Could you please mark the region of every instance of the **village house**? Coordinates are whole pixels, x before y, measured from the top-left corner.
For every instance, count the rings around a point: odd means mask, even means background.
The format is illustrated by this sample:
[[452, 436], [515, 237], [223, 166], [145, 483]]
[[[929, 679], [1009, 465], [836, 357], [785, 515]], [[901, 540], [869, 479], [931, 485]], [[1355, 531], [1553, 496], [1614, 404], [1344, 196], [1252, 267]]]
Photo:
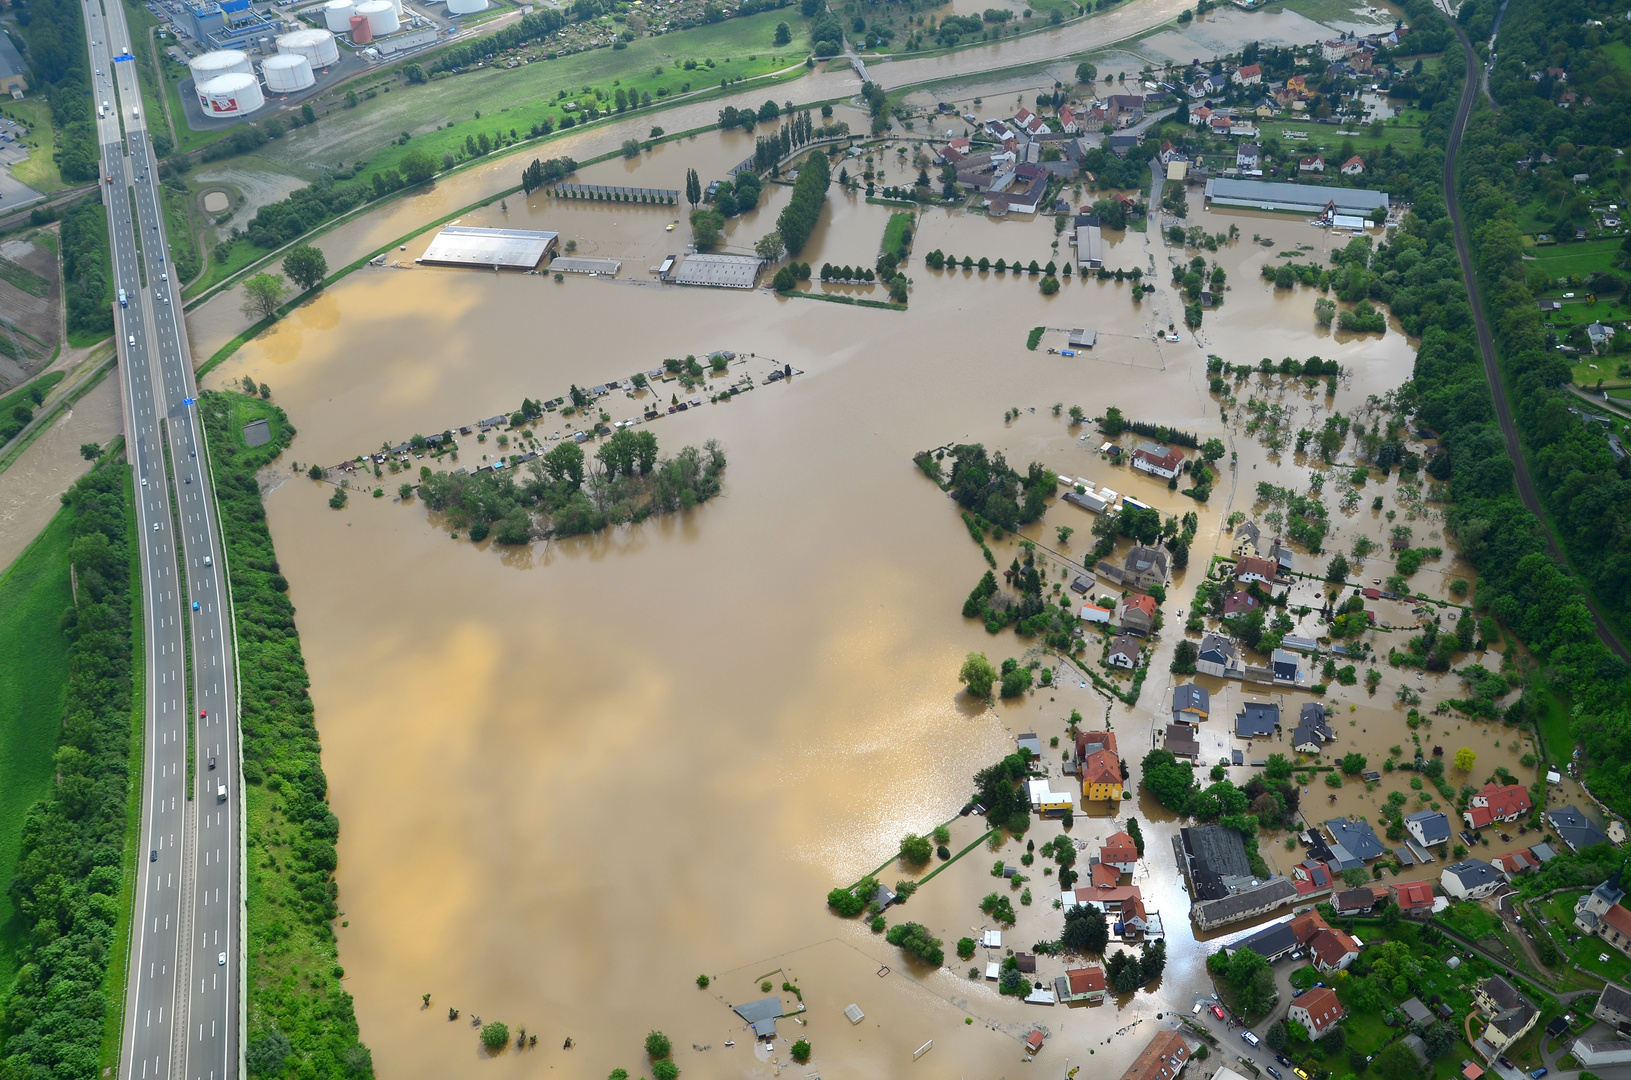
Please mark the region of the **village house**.
[[1236, 162], [1238, 168], [1249, 171], [1258, 169], [1260, 149], [1256, 143], [1246, 142], [1237, 147]]
[[1181, 450], [1175, 447], [1166, 447], [1144, 440], [1134, 451], [1132, 458], [1133, 467], [1150, 474], [1167, 479], [1172, 479], [1181, 473], [1184, 456]]
[[1568, 806], [1547, 812], [1547, 821], [1573, 853], [1609, 841], [1606, 833], [1574, 806]]
[[1262, 607], [1258, 599], [1245, 591], [1237, 591], [1228, 593], [1224, 598], [1221, 616], [1224, 620], [1232, 621], [1259, 609]]
[[1631, 911], [1620, 904], [1625, 895], [1621, 884], [1623, 868], [1578, 901], [1574, 921], [1576, 927], [1586, 934], [1595, 934], [1624, 954], [1631, 955]]
[[1365, 171], [1365, 164], [1360, 156], [1356, 155], [1344, 162], [1340, 170], [1343, 176], [1355, 176], [1362, 175]]
[[1176, 757], [1188, 760], [1198, 759], [1201, 749], [1196, 734], [1196, 729], [1188, 724], [1175, 722], [1166, 726], [1162, 746]]
[[1267, 559], [1245, 556], [1237, 560], [1234, 572], [1234, 579], [1243, 584], [1255, 581], [1265, 585], [1272, 585], [1277, 575], [1277, 565]]
[[1276, 703], [1256, 702], [1245, 702], [1236, 718], [1236, 736], [1242, 738], [1254, 738], [1271, 736], [1279, 723], [1279, 707]]
[[1121, 634], [1112, 639], [1107, 649], [1106, 660], [1110, 665], [1129, 670], [1136, 669], [1142, 652], [1142, 646], [1138, 639], [1128, 634]]
[[[1110, 835], [1099, 850], [1099, 863], [1115, 869], [1118, 874], [1130, 874], [1134, 871], [1138, 856], [1136, 844], [1128, 833], [1119, 831]], [[1118, 790], [1120, 785], [1118, 778]]]
[[1197, 724], [1206, 720], [1209, 715], [1209, 693], [1204, 687], [1191, 683], [1175, 687], [1172, 708], [1173, 722]]
[[1107, 98], [1104, 103], [1109, 120], [1117, 127], [1123, 128], [1131, 126], [1143, 118], [1145, 100], [1142, 96], [1118, 94]]
[[1223, 678], [1241, 678], [1244, 674], [1244, 662], [1235, 643], [1221, 634], [1210, 633], [1203, 636], [1197, 659], [1197, 670], [1200, 674]]
[[1231, 553], [1238, 557], [1242, 556], [1257, 557], [1262, 554], [1260, 527], [1253, 521], [1246, 521], [1236, 527], [1231, 544]]
[[1262, 81], [1261, 67], [1256, 63], [1238, 68], [1231, 77], [1231, 81], [1238, 86], [1248, 86], [1259, 85]]
[[1162, 1031], [1154, 1035], [1132, 1064], [1121, 1076], [1121, 1080], [1175, 1080], [1183, 1070], [1189, 1059], [1191, 1052], [1189, 1045], [1178, 1031]]
[[1169, 557], [1165, 549], [1159, 546], [1154, 547], [1134, 546], [1127, 555], [1123, 568], [1122, 583], [1128, 587], [1147, 590], [1153, 586], [1166, 584], [1169, 571]]
[[1426, 810], [1405, 816], [1404, 825], [1410, 836], [1423, 847], [1432, 847], [1446, 843], [1450, 839], [1451, 829], [1447, 815], [1437, 811]]
[[1124, 634], [1130, 633], [1148, 637], [1153, 631], [1157, 607], [1153, 597], [1143, 594], [1129, 594], [1122, 602], [1118, 610], [1117, 623]]
[[1119, 801], [1123, 788], [1120, 758], [1113, 750], [1103, 749], [1086, 756], [1081, 765], [1083, 802]]
[[1301, 706], [1298, 724], [1292, 736], [1291, 742], [1294, 750], [1300, 753], [1317, 754], [1321, 752], [1323, 745], [1334, 737], [1328, 725], [1326, 711], [1322, 704], [1315, 702], [1307, 702]]
[[1058, 112], [1058, 117], [1062, 132], [1073, 135], [1080, 133], [1075, 113], [1068, 104], [1061, 106]]
[[1377, 903], [1375, 892], [1370, 888], [1362, 887], [1339, 892], [1332, 899], [1334, 913], [1344, 917], [1369, 915]]
[[1530, 811], [1532, 805], [1528, 791], [1522, 784], [1499, 785], [1492, 782], [1471, 797], [1463, 817], [1469, 829], [1478, 829], [1493, 823], [1505, 823], [1515, 821]]
[[1500, 873], [1488, 863], [1480, 859], [1469, 858], [1447, 866], [1441, 873], [1441, 886], [1449, 896], [1462, 900], [1480, 900], [1492, 894], [1504, 881]]
[[1420, 914], [1425, 915], [1431, 912], [1434, 903], [1432, 886], [1424, 881], [1390, 885], [1395, 897], [1395, 901], [1403, 914], [1412, 915]]
[[1306, 173], [1323, 173], [1325, 169], [1325, 160], [1319, 155], [1310, 155], [1299, 159], [1299, 172]]
[[1317, 969], [1327, 973], [1348, 968], [1359, 955], [1358, 942], [1343, 930], [1327, 928], [1315, 934], [1307, 943], [1310, 957]]
[[1525, 1035], [1535, 1024], [1539, 1015], [1539, 1010], [1502, 977], [1493, 976], [1476, 985], [1474, 996], [1475, 1003], [1489, 1018], [1482, 1037], [1498, 1051], [1503, 1051]]
[[1592, 1011], [1593, 1017], [1623, 1033], [1631, 1033], [1631, 990], [1610, 982], [1604, 989]]
[[1292, 1002], [1288, 1012], [1289, 1019], [1302, 1023], [1311, 1038], [1317, 1041], [1346, 1016], [1346, 1012], [1337, 997], [1335, 991], [1327, 987], [1319, 987], [1310, 990]]
[[1358, 49], [1356, 43], [1345, 39], [1334, 39], [1323, 42], [1321, 46], [1321, 56], [1327, 63], [1341, 61]]
[[1095, 966], [1068, 970], [1055, 980], [1055, 989], [1059, 1001], [1069, 1003], [1077, 1002], [1098, 1003], [1103, 1001], [1106, 994], [1107, 983], [1104, 970]]

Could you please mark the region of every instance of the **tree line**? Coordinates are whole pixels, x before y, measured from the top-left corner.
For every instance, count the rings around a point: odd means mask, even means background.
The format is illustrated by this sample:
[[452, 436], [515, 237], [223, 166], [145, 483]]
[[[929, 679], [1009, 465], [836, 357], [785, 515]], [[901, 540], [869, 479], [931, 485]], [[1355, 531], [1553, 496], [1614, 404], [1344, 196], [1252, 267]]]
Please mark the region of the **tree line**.
[[535, 159], [522, 171], [522, 187], [525, 195], [529, 195], [534, 191], [557, 181], [575, 172], [577, 168], [577, 162], [568, 155], [545, 160]]
[[[243, 422], [234, 405], [247, 399], [234, 392], [203, 391], [199, 408], [208, 434], [236, 625], [248, 849], [247, 973], [249, 1029], [244, 1033], [249, 1074], [274, 1078], [291, 1069], [298, 1074], [368, 1080], [373, 1074], [370, 1051], [361, 1043], [350, 996], [341, 986], [333, 921], [338, 915], [338, 887], [333, 878], [339, 822], [326, 802], [327, 784], [294, 612], [267, 526], [255, 472], [281, 454], [295, 434], [281, 408], [258, 401], [255, 409], [269, 420], [274, 438], [262, 447], [245, 448], [233, 421]], [[300, 979], [288, 978], [291, 961], [299, 961]]]
[[754, 162], [754, 169], [761, 172], [771, 169], [794, 150], [807, 144], [813, 136], [814, 127], [811, 111], [807, 109], [800, 113], [794, 114], [784, 123], [776, 134], [768, 137], [760, 137], [756, 140]]
[[788, 253], [795, 256], [801, 252], [816, 224], [827, 197], [831, 174], [827, 159], [822, 153], [810, 153], [801, 164], [790, 201], [778, 217], [777, 227]]
[[60, 233], [67, 326], [69, 331], [100, 336], [112, 333], [114, 324], [110, 301], [111, 257], [107, 215], [100, 194], [80, 201], [62, 215]]
[[111, 1010], [102, 990], [110, 958], [124, 945], [114, 939], [121, 911], [124, 872], [136, 857], [125, 845], [127, 802], [133, 791], [130, 770], [134, 686], [132, 616], [136, 569], [135, 524], [128, 491], [129, 473], [122, 462], [104, 460], [61, 497], [72, 520], [69, 556], [76, 578], [77, 602], [62, 613], [60, 627], [68, 639], [69, 670], [51, 794], [27, 810], [15, 877], [9, 884], [21, 923], [15, 930], [21, 964], [0, 1012], [0, 1069], [6, 1076], [98, 1076], [105, 1026], [123, 1023], [118, 1008]]

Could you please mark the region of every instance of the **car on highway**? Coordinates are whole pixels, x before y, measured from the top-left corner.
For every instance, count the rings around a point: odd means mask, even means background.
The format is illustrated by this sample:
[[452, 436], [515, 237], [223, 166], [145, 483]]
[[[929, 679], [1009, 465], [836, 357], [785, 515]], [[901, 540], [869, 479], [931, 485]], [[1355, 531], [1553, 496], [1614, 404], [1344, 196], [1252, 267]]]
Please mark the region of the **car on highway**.
[[200, 606], [198, 601], [192, 601], [192, 610], [196, 612], [200, 610]]
[[217, 760], [215, 756], [211, 756], [208, 761], [208, 769], [213, 770], [216, 768]]
[[212, 566], [212, 557], [207, 554], [204, 558], [204, 564], [207, 568]]
[[128, 335], [127, 342], [130, 347], [134, 347], [136, 343], [134, 335]]
[[149, 482], [148, 483], [148, 478], [144, 477], [141, 480], [141, 484], [143, 487], [147, 487]]
[[156, 521], [153, 524], [153, 531], [159, 531], [160, 527], [160, 523]]
[[218, 955], [218, 965], [224, 966], [226, 962], [226, 953], [221, 951]]
[[157, 854], [156, 849], [150, 851], [150, 862], [156, 862]]
[[207, 710], [200, 710], [200, 718], [207, 718]]
[[1261, 1040], [1252, 1031], [1243, 1029], [1241, 1032], [1241, 1037], [1244, 1042], [1255, 1048], [1261, 1044]]

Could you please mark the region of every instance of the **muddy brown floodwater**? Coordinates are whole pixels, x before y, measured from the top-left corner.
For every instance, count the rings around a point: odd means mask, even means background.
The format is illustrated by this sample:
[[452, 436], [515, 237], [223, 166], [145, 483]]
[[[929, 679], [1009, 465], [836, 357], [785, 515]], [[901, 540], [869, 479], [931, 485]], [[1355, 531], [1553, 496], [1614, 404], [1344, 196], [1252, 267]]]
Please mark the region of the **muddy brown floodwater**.
[[[1288, 216], [1194, 214], [1212, 232], [1238, 223], [1244, 238], [1206, 257], [1225, 267], [1232, 290], [1196, 336], [1157, 340], [1178, 312], [1168, 261], [1186, 256], [1153, 233], [1110, 237], [1109, 265], [1145, 268], [1158, 291], [1135, 305], [1126, 284], [1073, 280], [1049, 299], [1028, 276], [929, 271], [920, 260], [928, 250], [1029, 261], [1058, 258], [1051, 223], [932, 212], [920, 222], [908, 313], [652, 283], [646, 268], [683, 243], [672, 211], [568, 206], [537, 196], [467, 214], [464, 224], [550, 228], [624, 264], [618, 281], [423, 269], [361, 271], [307, 303], [208, 377], [214, 387], [248, 376], [269, 383], [300, 433], [267, 497], [269, 520], [303, 633], [334, 806], [341, 819], [342, 956], [360, 1023], [384, 1076], [425, 1079], [478, 1067], [495, 1076], [641, 1073], [640, 1037], [654, 1027], [669, 1033], [686, 1076], [769, 1076], [803, 1035], [824, 1075], [897, 1075], [927, 1040], [930, 1075], [1000, 1075], [1023, 1057], [1018, 1040], [1035, 1024], [1052, 1034], [1044, 1055], [1118, 1074], [1168, 1014], [1211, 992], [1170, 848], [1171, 815], [1135, 799], [1150, 847], [1135, 879], [1167, 926], [1170, 966], [1151, 989], [1094, 1010], [1041, 1009], [1002, 999], [963, 965], [921, 971], [862, 925], [833, 918], [823, 896], [885, 863], [902, 836], [955, 818], [976, 770], [1008, 752], [1020, 730], [1061, 737], [1070, 711], [1113, 725], [1134, 768], [1164, 720], [1173, 679], [1165, 672], [1208, 552], [1229, 549], [1222, 523], [1234, 509], [1252, 515], [1258, 479], [1305, 491], [1312, 471], [1325, 472], [1335, 551], [1362, 533], [1385, 541], [1390, 521], [1368, 508], [1375, 493], [1427, 543], [1442, 515], [1396, 479], [1369, 482], [1361, 509], [1335, 510], [1338, 475], [1299, 454], [1272, 454], [1208, 393], [1207, 352], [1241, 364], [1281, 356], [1337, 358], [1348, 372], [1335, 396], [1272, 382], [1256, 391], [1318, 422], [1334, 408], [1353, 416], [1410, 375], [1414, 347], [1394, 326], [1385, 336], [1332, 334], [1315, 326], [1310, 290], [1277, 291], [1258, 280], [1259, 266], [1301, 243], [1321, 262], [1337, 238]], [[417, 503], [358, 496], [336, 513], [324, 487], [290, 473], [292, 462], [324, 464], [561, 393], [720, 348], [742, 354], [725, 379], [752, 372], [762, 385], [735, 400], [652, 422], [665, 451], [716, 437], [730, 456], [723, 496], [697, 509], [603, 535], [508, 550], [456, 540]], [[914, 451], [967, 440], [1116, 488], [1169, 512], [1201, 514], [1190, 570], [1176, 578], [1140, 704], [1112, 706], [1063, 668], [1058, 687], [988, 709], [960, 697], [954, 675], [965, 652], [1025, 656], [1027, 644], [960, 618], [959, 606], [986, 566], [949, 501], [911, 465]], [[1206, 507], [1104, 460], [1049, 408], [1060, 402], [1222, 437], [1239, 460]], [[1376, 763], [1411, 734], [1393, 694], [1406, 681], [1430, 697], [1456, 688], [1384, 667], [1380, 691], [1333, 687], [1340, 749], [1363, 748]], [[892, 918], [920, 920], [951, 946], [978, 923], [993, 854], [981, 847], [938, 876]], [[814, 263], [871, 263], [890, 211], [838, 192], [801, 258]], [[760, 1049], [725, 1005], [758, 997], [760, 980], [797, 982], [807, 1011]], [[1479, 776], [1522, 753], [1503, 730], [1440, 718], [1423, 742], [1476, 746]], [[448, 1005], [537, 1034], [541, 1049], [484, 1060], [470, 1027], [445, 1020]], [[1058, 936], [1057, 887], [1039, 872], [1009, 945]], [[1054, 548], [1054, 525], [1078, 530], [1048, 578], [1082, 553], [1091, 515], [1060, 503], [1031, 534]], [[703, 139], [663, 149], [663, 176], [695, 160], [735, 158], [741, 140]], [[788, 192], [775, 186], [761, 209], [731, 223], [727, 243], [742, 251], [771, 225]], [[1218, 685], [1207, 750], [1224, 750], [1242, 687]], [[1104, 809], [1079, 816], [1071, 835], [1091, 850], [1116, 827]], [[1412, 583], [1440, 598], [1459, 569], [1449, 551]], [[1050, 353], [1073, 325], [1098, 329], [1099, 347], [1075, 358]], [[655, 400], [647, 393], [601, 399], [614, 420], [633, 416]], [[1338, 809], [1369, 813], [1399, 779], [1374, 794], [1345, 787]], [[979, 839], [976, 820], [952, 820], [953, 851]], [[791, 383], [762, 383], [771, 362], [801, 370]], [[498, 448], [462, 440], [465, 467]], [[1314, 822], [1329, 817], [1322, 790], [1303, 804]], [[1285, 871], [1296, 858], [1267, 842], [1264, 853]], [[1051, 328], [1035, 353], [1024, 342], [1035, 325]], [[1407, 631], [1382, 631], [1376, 646], [1403, 645]], [[1001, 566], [1014, 554], [1012, 539], [992, 544]], [[852, 1027], [841, 1013], [853, 1001], [867, 1017]], [[1301, 554], [1298, 569], [1321, 570], [1324, 557]], [[1293, 714], [1308, 693], [1279, 694]], [[427, 235], [392, 256], [410, 262]], [[810, 286], [876, 297], [867, 287]]]
[[93, 442], [105, 445], [122, 432], [118, 381], [109, 376], [66, 411], [0, 475], [0, 573], [11, 564], [62, 506], [58, 497], [92, 466], [79, 452], [81, 444]]

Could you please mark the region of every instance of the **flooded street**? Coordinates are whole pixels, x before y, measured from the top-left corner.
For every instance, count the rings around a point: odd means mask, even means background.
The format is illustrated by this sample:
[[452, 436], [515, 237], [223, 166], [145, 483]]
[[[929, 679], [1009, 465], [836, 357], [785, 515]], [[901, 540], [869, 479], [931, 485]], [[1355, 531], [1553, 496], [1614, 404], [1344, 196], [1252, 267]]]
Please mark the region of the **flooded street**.
[[92, 466], [78, 451], [82, 443], [95, 442], [105, 446], [124, 429], [120, 413], [119, 385], [115, 377], [106, 378], [62, 415], [43, 433], [0, 475], [0, 572], [26, 548], [61, 507], [59, 496]]
[[[1257, 391], [1319, 416], [1356, 413], [1409, 376], [1414, 351], [1403, 335], [1334, 335], [1314, 324], [1311, 289], [1275, 290], [1257, 277], [1265, 259], [1304, 243], [1321, 262], [1337, 238], [1288, 216], [1192, 214], [1210, 232], [1238, 224], [1244, 236], [1214, 253], [1232, 288], [1196, 338], [1156, 339], [1179, 312], [1168, 261], [1193, 255], [1136, 231], [1107, 237], [1108, 265], [1143, 268], [1158, 291], [1135, 304], [1125, 283], [1071, 280], [1051, 299], [1027, 276], [926, 269], [923, 252], [1062, 260], [1050, 223], [929, 212], [914, 244], [910, 311], [872, 310], [750, 293], [654, 286], [646, 269], [685, 243], [672, 210], [562, 206], [538, 194], [464, 216], [462, 224], [558, 229], [584, 252], [624, 260], [618, 281], [415, 268], [363, 270], [309, 302], [208, 376], [208, 386], [265, 380], [300, 432], [266, 504], [308, 656], [333, 804], [341, 819], [341, 954], [361, 1025], [383, 1075], [437, 1077], [483, 1056], [467, 1023], [446, 1021], [447, 1006], [539, 1034], [539, 1049], [487, 1063], [507, 1075], [603, 1076], [616, 1065], [639, 1072], [642, 1033], [665, 1030], [686, 1076], [770, 1075], [794, 1038], [809, 1037], [824, 1075], [893, 1075], [930, 1039], [934, 1074], [1000, 1075], [1023, 1056], [1017, 1040], [1037, 1024], [1052, 1034], [1045, 1055], [1119, 1073], [1168, 1014], [1211, 992], [1170, 848], [1171, 816], [1137, 797], [1120, 810], [1144, 819], [1150, 848], [1134, 879], [1167, 927], [1170, 962], [1162, 981], [1122, 1002], [1086, 1010], [1042, 1009], [1001, 998], [962, 963], [923, 972], [861, 924], [832, 917], [823, 897], [884, 863], [903, 836], [955, 818], [975, 771], [1011, 751], [1017, 732], [1062, 737], [1070, 710], [1114, 727], [1133, 769], [1166, 721], [1171, 650], [1209, 552], [1228, 552], [1227, 516], [1253, 512], [1258, 479], [1303, 490], [1317, 461], [1267, 451], [1208, 391], [1207, 352], [1241, 364], [1288, 355], [1337, 358], [1348, 373], [1335, 396], [1274, 381]], [[961, 696], [954, 676], [965, 652], [1022, 657], [1031, 643], [987, 632], [957, 612], [985, 565], [949, 501], [911, 465], [915, 451], [967, 440], [1116, 488], [1171, 513], [1200, 513], [1190, 570], [1177, 576], [1140, 704], [1112, 706], [1078, 679], [987, 710]], [[664, 452], [717, 437], [729, 456], [724, 496], [692, 511], [592, 537], [508, 550], [456, 540], [417, 503], [355, 495], [346, 511], [328, 509], [329, 489], [289, 472], [514, 409], [524, 395], [542, 399], [720, 348], [741, 354], [722, 383], [753, 373], [754, 392], [651, 424]], [[1057, 401], [1222, 438], [1240, 459], [1205, 507], [1102, 458], [1050, 409]], [[1014, 842], [970, 851], [891, 917], [921, 921], [948, 946], [979, 924], [993, 858], [1018, 859]], [[1381, 756], [1410, 735], [1393, 691], [1412, 676], [1385, 666], [1380, 689], [1332, 687], [1338, 745]], [[836, 191], [802, 260], [871, 263], [890, 210]], [[764, 978], [798, 984], [808, 1011], [759, 1057], [727, 1003], [754, 999]], [[1021, 948], [1058, 935], [1057, 884], [1039, 874], [1007, 942]], [[1423, 740], [1478, 747], [1479, 775], [1523, 751], [1490, 745], [1508, 734], [1443, 720]], [[663, 148], [652, 184], [742, 151], [713, 136]], [[759, 210], [731, 222], [726, 244], [744, 251], [772, 224], [789, 189], [772, 186]], [[1384, 513], [1333, 511], [1328, 552], [1389, 528]], [[1092, 515], [1059, 503], [1030, 534], [1055, 548], [1054, 525], [1074, 526], [1073, 558], [1087, 547]], [[1396, 476], [1365, 491], [1383, 494], [1424, 545], [1438, 513], [1398, 493]], [[1244, 687], [1220, 684], [1205, 737], [1224, 747]], [[1117, 825], [1104, 810], [1080, 815], [1070, 833], [1091, 854]], [[1049, 353], [1072, 325], [1098, 329], [1099, 347], [1074, 359]], [[1449, 554], [1418, 572], [1411, 585], [1444, 596], [1452, 564]], [[368, 220], [342, 241], [363, 250], [402, 225]], [[650, 393], [600, 399], [613, 420], [638, 414]], [[1377, 797], [1353, 784], [1335, 809], [1363, 813]], [[980, 838], [980, 821], [951, 822], [954, 852]], [[1263, 854], [1283, 872], [1301, 857], [1266, 839]], [[763, 382], [770, 362], [803, 371], [788, 384]], [[1330, 817], [1323, 790], [1303, 803], [1311, 822]], [[497, 449], [461, 439], [464, 467]], [[408, 264], [431, 240], [427, 233], [391, 256]], [[814, 284], [809, 288], [876, 297], [878, 288]], [[1052, 328], [1034, 353], [1024, 343], [1034, 325]], [[1001, 566], [1014, 556], [1012, 539], [991, 544]], [[890, 884], [909, 875], [891, 860], [879, 876]], [[841, 1013], [853, 1001], [867, 1016], [853, 1028]], [[1038, 845], [1060, 829], [1050, 821], [1030, 831]], [[1281, 692], [1292, 712], [1308, 694]]]

